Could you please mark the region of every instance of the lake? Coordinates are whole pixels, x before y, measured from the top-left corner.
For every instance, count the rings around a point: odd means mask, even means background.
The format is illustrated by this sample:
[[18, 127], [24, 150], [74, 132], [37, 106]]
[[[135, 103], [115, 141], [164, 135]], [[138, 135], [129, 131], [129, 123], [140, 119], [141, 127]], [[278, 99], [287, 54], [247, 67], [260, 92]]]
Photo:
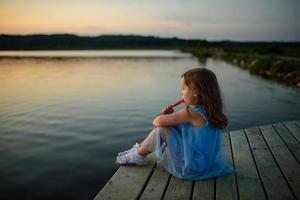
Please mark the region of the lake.
[[172, 103], [180, 98], [180, 92], [179, 83], [181, 74], [187, 70], [196, 67], [205, 67], [215, 72], [218, 78], [223, 95], [225, 112], [229, 120], [229, 124], [225, 131], [291, 120], [300, 119], [300, 93], [297, 89], [255, 76], [244, 70], [220, 60], [208, 59], [205, 63], [201, 63], [191, 55], [174, 51], [152, 50], [125, 50], [121, 51], [16, 51], [12, 52], [0, 51], [0, 199], [92, 199], [110, 178], [117, 169], [113, 162], [117, 153], [131, 147], [136, 142], [142, 141], [152, 129], [152, 120], [161, 110], [166, 105]]

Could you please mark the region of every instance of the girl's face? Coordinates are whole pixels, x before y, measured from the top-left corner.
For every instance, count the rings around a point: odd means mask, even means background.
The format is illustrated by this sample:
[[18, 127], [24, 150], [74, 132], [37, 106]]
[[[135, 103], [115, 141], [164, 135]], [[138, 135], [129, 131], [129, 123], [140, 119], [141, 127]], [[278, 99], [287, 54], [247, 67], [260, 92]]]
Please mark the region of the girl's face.
[[188, 105], [195, 104], [197, 103], [197, 99], [194, 92], [189, 88], [188, 87], [185, 82], [184, 78], [181, 78], [180, 82], [181, 88], [181, 95], [184, 100], [185, 104]]

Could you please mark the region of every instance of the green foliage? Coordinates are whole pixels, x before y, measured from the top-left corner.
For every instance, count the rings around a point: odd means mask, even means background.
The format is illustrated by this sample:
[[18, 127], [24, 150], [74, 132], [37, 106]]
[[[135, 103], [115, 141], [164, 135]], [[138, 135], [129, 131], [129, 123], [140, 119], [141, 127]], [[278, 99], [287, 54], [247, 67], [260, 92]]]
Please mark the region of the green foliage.
[[267, 70], [271, 70], [270, 69], [272, 66], [274, 61], [275, 60], [269, 57], [264, 57], [262, 58], [256, 58], [254, 62], [250, 62], [253, 64], [248, 66], [250, 73], [259, 74], [260, 74]]
[[227, 62], [248, 70], [251, 74], [255, 74], [259, 75], [282, 82], [300, 87], [300, 60], [294, 59], [283, 58], [272, 56], [260, 55], [247, 53], [235, 52], [224, 52], [220, 54], [216, 54], [220, 58]]

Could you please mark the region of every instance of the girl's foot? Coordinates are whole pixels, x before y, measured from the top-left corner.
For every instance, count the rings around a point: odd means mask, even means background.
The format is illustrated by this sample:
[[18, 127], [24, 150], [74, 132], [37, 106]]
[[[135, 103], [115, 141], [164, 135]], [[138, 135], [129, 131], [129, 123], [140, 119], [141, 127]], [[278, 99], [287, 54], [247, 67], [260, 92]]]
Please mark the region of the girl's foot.
[[138, 150], [137, 152], [139, 145], [137, 144], [130, 149], [126, 151], [119, 153], [115, 161], [116, 164], [119, 165], [144, 165], [148, 164], [148, 160], [146, 156], [143, 156], [139, 155]]

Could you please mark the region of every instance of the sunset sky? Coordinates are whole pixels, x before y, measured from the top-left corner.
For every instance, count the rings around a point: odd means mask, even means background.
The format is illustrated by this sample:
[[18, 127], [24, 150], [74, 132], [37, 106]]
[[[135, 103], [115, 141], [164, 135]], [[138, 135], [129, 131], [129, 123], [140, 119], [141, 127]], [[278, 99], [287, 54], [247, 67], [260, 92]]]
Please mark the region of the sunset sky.
[[53, 0], [49, 1], [33, 0], [0, 0], [0, 34], [34, 34], [41, 33], [45, 34], [60, 33], [71, 33], [79, 35], [128, 34], [151, 35], [163, 37], [173, 37], [202, 39], [213, 40], [222, 40], [226, 39], [244, 41], [300, 41], [300, 0], [250, 0], [246, 1], [228, 0], [185, 0], [91, 0], [87, 1], [81, 0]]

